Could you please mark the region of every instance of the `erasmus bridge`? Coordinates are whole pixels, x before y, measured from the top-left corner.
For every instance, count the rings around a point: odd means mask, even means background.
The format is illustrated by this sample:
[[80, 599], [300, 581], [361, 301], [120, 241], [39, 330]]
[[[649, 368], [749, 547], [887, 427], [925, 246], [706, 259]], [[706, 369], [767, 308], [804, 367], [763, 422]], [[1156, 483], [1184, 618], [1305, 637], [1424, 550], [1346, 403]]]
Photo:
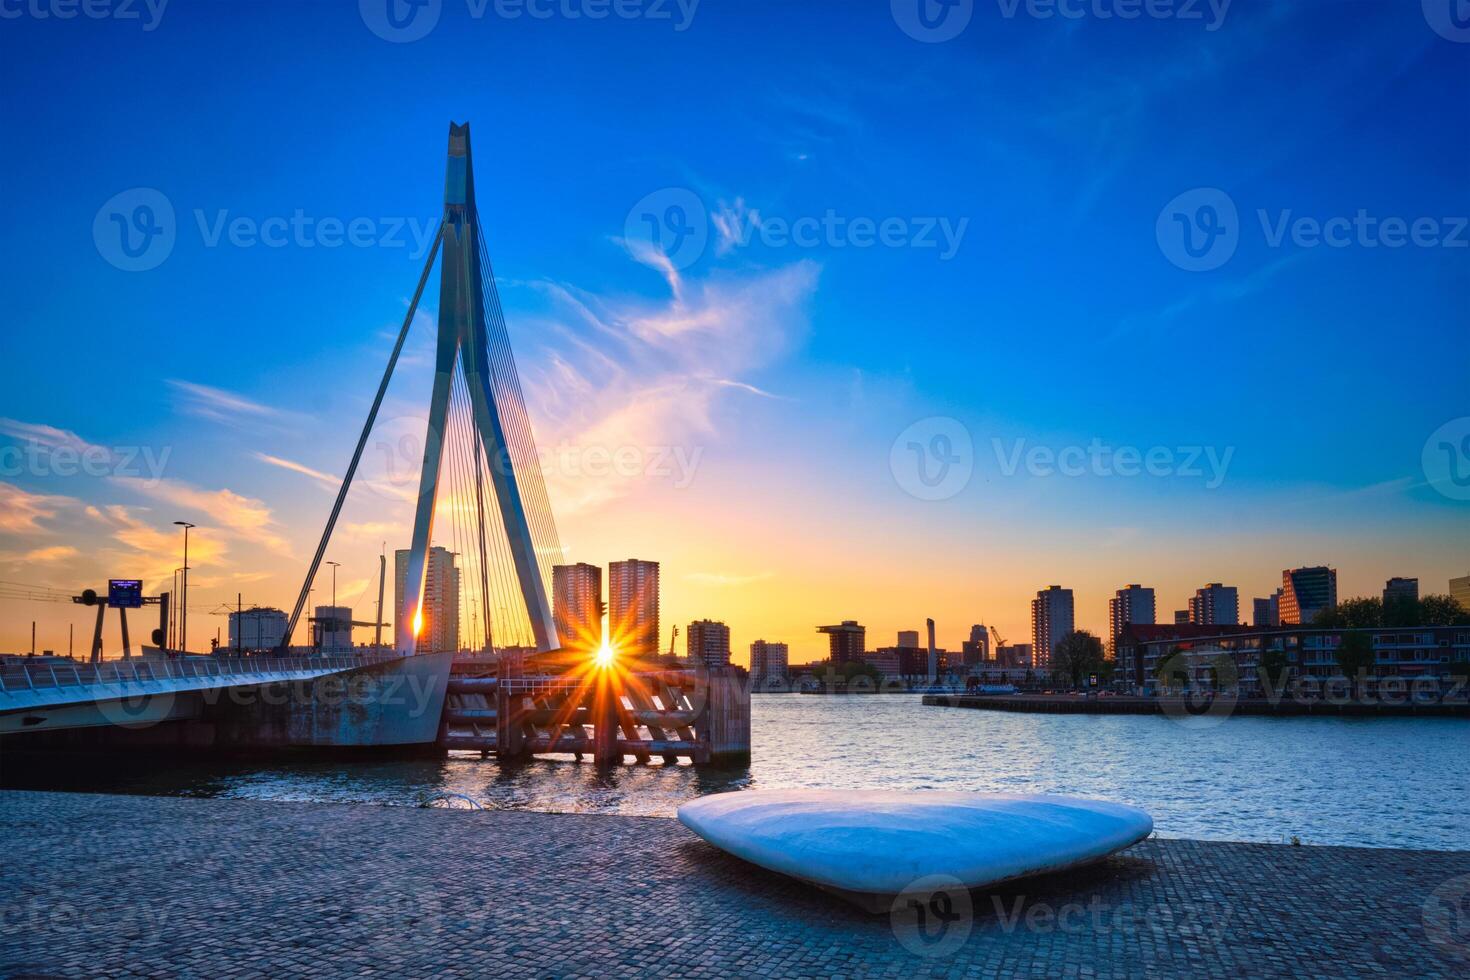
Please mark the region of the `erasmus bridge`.
[[416, 654], [425, 631], [424, 604], [429, 554], [442, 492], [456, 552], [466, 557], [464, 580], [479, 594], [484, 650], [493, 648], [492, 609], [522, 610], [538, 652], [561, 647], [548, 594], [549, 566], [562, 555], [476, 205], [469, 124], [450, 126], [443, 215], [378, 389], [280, 644], [288, 647], [344, 504], [435, 263], [442, 251], [435, 371], [404, 593], [404, 607], [395, 618], [395, 650], [404, 657]]
[[[607, 762], [687, 758], [695, 764], [749, 757], [749, 689], [738, 667], [663, 669], [631, 659], [625, 664], [591, 637], [560, 637], [548, 593], [550, 570], [562, 554], [476, 204], [469, 125], [450, 124], [442, 216], [414, 293], [274, 657], [197, 658], [117, 664], [19, 666], [0, 671], [0, 735], [74, 735], [79, 730], [146, 729], [155, 742], [226, 747], [419, 745], [512, 757], [561, 753]], [[305, 608], [436, 262], [441, 266], [435, 367], [408, 559], [392, 652], [329, 658], [293, 656], [290, 641]], [[531, 640], [538, 656], [454, 662], [456, 650], [434, 649], [429, 558], [437, 534], [463, 561], [452, 602], [469, 593], [483, 611], [471, 641], [489, 653]], [[322, 683], [354, 684], [373, 693], [359, 704], [322, 697]], [[255, 694], [291, 685], [306, 693], [294, 699], [256, 699]], [[406, 684], [415, 698], [396, 697]]]

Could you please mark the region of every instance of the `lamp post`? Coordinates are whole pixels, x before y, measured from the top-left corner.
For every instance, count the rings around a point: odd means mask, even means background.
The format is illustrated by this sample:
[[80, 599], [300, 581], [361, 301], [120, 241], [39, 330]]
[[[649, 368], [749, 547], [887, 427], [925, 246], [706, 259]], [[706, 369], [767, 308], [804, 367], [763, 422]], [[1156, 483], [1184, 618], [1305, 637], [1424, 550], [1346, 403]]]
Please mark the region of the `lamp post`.
[[188, 565], [188, 546], [189, 530], [197, 526], [187, 521], [175, 521], [174, 525], [184, 527], [184, 546], [182, 576], [182, 588], [180, 626], [180, 640], [179, 645], [182, 652], [187, 653], [187, 617]]
[[331, 648], [334, 653], [336, 651], [337, 629], [337, 598], [336, 585], [337, 569], [341, 563], [334, 561], [327, 561], [326, 564], [332, 566], [332, 613], [329, 621], [332, 628], [332, 643]]

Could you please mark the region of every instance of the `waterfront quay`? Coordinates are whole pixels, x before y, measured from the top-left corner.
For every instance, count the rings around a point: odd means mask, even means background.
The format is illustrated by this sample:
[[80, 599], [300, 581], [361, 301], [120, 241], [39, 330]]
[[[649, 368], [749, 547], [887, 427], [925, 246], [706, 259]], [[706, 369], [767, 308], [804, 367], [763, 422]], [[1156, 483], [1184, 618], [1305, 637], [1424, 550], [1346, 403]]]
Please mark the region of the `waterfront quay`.
[[1016, 977], [1463, 976], [1470, 967], [1470, 938], [1452, 912], [1470, 890], [1470, 853], [1151, 839], [1091, 869], [1030, 879], [949, 904], [944, 933], [918, 933], [909, 919], [869, 913], [791, 879], [756, 868], [709, 846], [672, 819], [610, 816], [9, 791], [0, 793], [4, 859], [0, 864], [0, 974], [7, 976], [454, 976], [987, 976]]
[[1229, 715], [1254, 716], [1451, 717], [1470, 719], [1470, 701], [1359, 700], [1331, 698], [1303, 699], [1283, 698], [1274, 700], [1257, 698], [1236, 698], [1227, 694], [1212, 698], [1107, 696], [1024, 694], [982, 695], [952, 694], [930, 694], [922, 696], [924, 706], [1049, 714], [1106, 714], [1161, 715], [1179, 718], [1203, 716], [1217, 718]]

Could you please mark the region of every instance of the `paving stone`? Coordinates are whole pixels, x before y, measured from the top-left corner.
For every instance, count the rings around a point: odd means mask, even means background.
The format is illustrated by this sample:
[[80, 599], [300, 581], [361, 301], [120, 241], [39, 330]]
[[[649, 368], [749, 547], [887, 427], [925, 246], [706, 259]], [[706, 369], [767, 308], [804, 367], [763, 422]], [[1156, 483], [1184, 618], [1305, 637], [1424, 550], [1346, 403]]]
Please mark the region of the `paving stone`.
[[1470, 853], [1333, 848], [1152, 839], [1090, 869], [1042, 877], [967, 896], [972, 912], [920, 936], [903, 916], [871, 915], [813, 888], [739, 861], [707, 845], [672, 819], [10, 791], [0, 797], [0, 974], [7, 976], [246, 976], [787, 977], [1129, 977], [1384, 976], [1463, 977], [1470, 975], [1470, 935], [1463, 920], [1425, 918], [1426, 903], [1470, 900]]

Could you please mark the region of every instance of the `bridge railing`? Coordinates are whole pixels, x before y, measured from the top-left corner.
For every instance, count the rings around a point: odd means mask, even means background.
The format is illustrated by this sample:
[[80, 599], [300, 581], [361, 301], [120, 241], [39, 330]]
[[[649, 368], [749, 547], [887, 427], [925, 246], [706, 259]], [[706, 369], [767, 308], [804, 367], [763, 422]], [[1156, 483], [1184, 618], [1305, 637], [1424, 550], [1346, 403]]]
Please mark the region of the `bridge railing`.
[[287, 658], [216, 658], [142, 659], [107, 661], [94, 664], [67, 664], [7, 665], [0, 669], [0, 693], [53, 689], [109, 683], [141, 683], [218, 677], [310, 672], [317, 673], [345, 670], [381, 662], [390, 658], [378, 656], [322, 656]]

